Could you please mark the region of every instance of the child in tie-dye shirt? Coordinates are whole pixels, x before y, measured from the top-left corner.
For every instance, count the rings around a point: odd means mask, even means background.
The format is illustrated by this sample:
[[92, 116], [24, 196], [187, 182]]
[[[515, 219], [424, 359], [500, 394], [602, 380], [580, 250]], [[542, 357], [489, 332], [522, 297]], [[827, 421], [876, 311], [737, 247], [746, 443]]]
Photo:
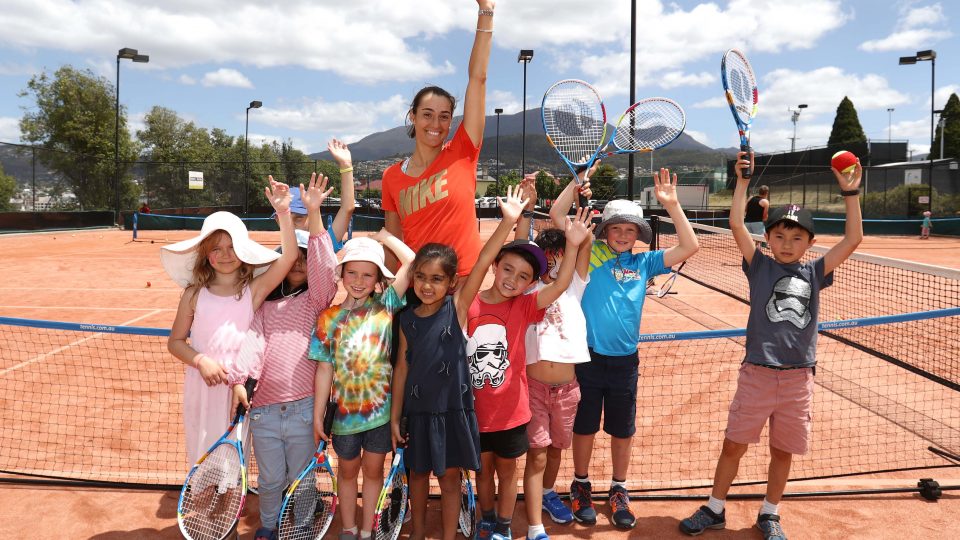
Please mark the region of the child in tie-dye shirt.
[[[363, 518], [359, 525], [360, 538], [370, 538], [376, 504], [383, 478], [385, 456], [392, 448], [390, 423], [392, 367], [390, 360], [393, 315], [405, 304], [402, 299], [408, 285], [408, 265], [414, 258], [413, 251], [385, 230], [381, 230], [376, 236], [354, 238], [345, 244], [337, 271], [347, 295], [343, 303], [320, 312], [308, 356], [318, 362], [314, 416], [315, 439], [327, 439], [330, 434], [323, 432], [323, 420], [328, 402], [337, 407], [332, 429], [334, 449], [338, 457], [337, 486], [344, 534], [356, 537], [358, 532], [357, 509], [358, 475], [363, 469]], [[384, 265], [384, 250], [380, 240], [403, 264], [395, 276]]]

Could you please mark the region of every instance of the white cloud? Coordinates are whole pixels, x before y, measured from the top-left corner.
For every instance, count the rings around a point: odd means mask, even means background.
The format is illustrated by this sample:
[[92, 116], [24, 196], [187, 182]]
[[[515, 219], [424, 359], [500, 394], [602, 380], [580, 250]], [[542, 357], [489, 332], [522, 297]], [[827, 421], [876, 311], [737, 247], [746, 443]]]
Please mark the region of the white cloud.
[[[960, 85], [947, 85], [936, 89], [934, 94], [936, 101], [935, 109], [940, 109], [944, 108], [951, 94], [956, 93], [960, 94]], [[930, 109], [930, 98], [928, 94], [925, 103], [925, 108]]]
[[865, 41], [859, 45], [859, 49], [870, 52], [878, 52], [925, 48], [931, 44], [953, 36], [950, 31], [937, 28], [945, 26], [946, 20], [941, 4], [937, 3], [928, 6], [912, 7], [909, 3], [901, 8], [894, 31], [889, 35], [883, 38]]
[[720, 108], [727, 107], [728, 103], [724, 97], [712, 97], [705, 100], [693, 104], [692, 108]]
[[704, 86], [714, 82], [718, 79], [715, 75], [705, 72], [701, 72], [696, 74], [690, 73], [685, 73], [678, 71], [674, 71], [665, 73], [659, 83], [659, 86], [665, 89], [668, 89], [680, 86]]
[[195, 85], [197, 81], [192, 77], [188, 75], [184, 74], [181, 74], [178, 79], [178, 80], [181, 84], [188, 85]]
[[246, 88], [253, 88], [252, 82], [244, 75], [235, 69], [225, 68], [221, 68], [216, 71], [205, 73], [200, 83], [205, 87], [220, 86], [224, 86]]
[[859, 75], [848, 73], [838, 67], [828, 66], [804, 72], [787, 69], [777, 69], [764, 76], [760, 91], [760, 115], [768, 116], [781, 114], [786, 118], [790, 117], [787, 108], [795, 108], [801, 103], [806, 103], [810, 107], [801, 114], [808, 117], [827, 114], [832, 118], [838, 105], [844, 96], [849, 97], [858, 110], [882, 109], [910, 102], [908, 96], [890, 87], [888, 82], [884, 77], [873, 74]]
[[[276, 108], [264, 106], [255, 116], [250, 116], [257, 122], [286, 130], [303, 131], [314, 131], [321, 130], [349, 143], [377, 131], [398, 126], [409, 104], [405, 97], [398, 94], [381, 101], [374, 102], [326, 101], [321, 98], [306, 102], [298, 107]], [[325, 146], [325, 140], [309, 144], [314, 147]]]
[[19, 118], [4, 117], [0, 117], [0, 141], [5, 142], [20, 142]]
[[326, 141], [321, 142], [311, 141], [303, 138], [265, 134], [249, 133], [250, 147], [258, 147], [264, 145], [269, 145], [275, 143], [279, 144], [288, 143], [298, 150], [308, 154], [324, 150], [326, 150]]
[[[512, 92], [499, 90], [489, 90], [486, 98], [487, 114], [494, 114], [494, 109], [499, 108], [503, 108], [503, 114], [514, 114], [522, 111], [523, 106], [520, 98], [514, 96]], [[531, 105], [529, 96], [528, 99], [528, 107], [540, 106], [536, 104]]]
[[260, 67], [294, 66], [335, 73], [351, 81], [419, 81], [455, 70], [445, 58], [434, 58], [416, 42], [457, 29], [468, 31], [476, 24], [475, 12], [448, 0], [417, 0], [417, 9], [405, 8], [390, 0], [366, 0], [359, 2], [292, 0], [280, 6], [253, 0], [189, 2], [183, 0], [145, 4], [137, 0], [10, 0], [5, 4], [3, 29], [0, 44], [11, 48], [67, 50], [113, 60], [118, 43], [132, 45], [151, 57], [147, 69], [167, 69], [206, 64], [237, 64]]
[[30, 65], [11, 62], [0, 62], [0, 76], [11, 76], [32, 75], [37, 72], [37, 69]]

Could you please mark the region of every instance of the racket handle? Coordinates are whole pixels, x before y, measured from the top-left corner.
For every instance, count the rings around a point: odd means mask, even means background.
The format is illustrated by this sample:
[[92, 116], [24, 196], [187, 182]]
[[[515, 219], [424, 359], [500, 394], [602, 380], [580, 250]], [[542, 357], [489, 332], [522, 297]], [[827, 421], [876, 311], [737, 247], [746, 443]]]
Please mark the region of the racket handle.
[[587, 198], [581, 194], [578, 194], [578, 206], [581, 208], [585, 208], [589, 207], [589, 202]]
[[[751, 174], [749, 166], [742, 168], [742, 178], [746, 179], [750, 179], [752, 175]], [[740, 144], [740, 152], [746, 152], [748, 158], [751, 151], [751, 147], [747, 144]]]
[[404, 440], [408, 439], [409, 434], [408, 431], [408, 417], [405, 415], [400, 418], [399, 427], [400, 433]]
[[[252, 378], [248, 378], [244, 385], [246, 391], [248, 404], [252, 401], [254, 393], [258, 380]], [[246, 410], [242, 403], [237, 405], [234, 422], [238, 422], [239, 417], [246, 414]]]
[[323, 428], [325, 433], [330, 436], [334, 419], [336, 414], [337, 402], [333, 401], [329, 401], [327, 404], [323, 421]]

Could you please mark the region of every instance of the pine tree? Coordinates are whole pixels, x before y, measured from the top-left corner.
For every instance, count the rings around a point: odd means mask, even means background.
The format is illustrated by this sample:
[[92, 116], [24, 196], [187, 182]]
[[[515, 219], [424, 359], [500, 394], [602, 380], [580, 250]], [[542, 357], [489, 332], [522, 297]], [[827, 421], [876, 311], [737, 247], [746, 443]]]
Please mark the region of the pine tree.
[[828, 146], [841, 146], [853, 143], [865, 143], [867, 139], [858, 118], [856, 110], [851, 100], [845, 96], [838, 106], [833, 126], [828, 142]]
[[[946, 122], [942, 131], [938, 125], [936, 126], [934, 144], [931, 150], [933, 159], [938, 159], [944, 157], [960, 157], [960, 99], [956, 93], [953, 93], [948, 100], [943, 110], [942, 115]], [[941, 137], [943, 137], [943, 156], [940, 155], [941, 141]]]

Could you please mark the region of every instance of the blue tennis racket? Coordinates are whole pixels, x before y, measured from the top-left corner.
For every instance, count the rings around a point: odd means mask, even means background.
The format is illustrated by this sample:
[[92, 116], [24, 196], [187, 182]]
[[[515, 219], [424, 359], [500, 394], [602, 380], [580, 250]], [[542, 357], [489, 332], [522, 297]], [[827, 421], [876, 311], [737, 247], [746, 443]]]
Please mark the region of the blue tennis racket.
[[[403, 457], [404, 448], [398, 445], [392, 464], [378, 499], [373, 527], [373, 537], [377, 540], [396, 540], [399, 536], [407, 506], [409, 488], [406, 468]], [[407, 439], [407, 417], [402, 417], [400, 423], [400, 433]]]
[[[333, 519], [337, 504], [337, 494], [336, 477], [330, 463], [330, 458], [326, 453], [327, 441], [322, 439], [313, 457], [286, 492], [279, 516], [279, 528], [278, 535], [280, 540], [320, 540], [327, 532]], [[327, 403], [326, 411], [323, 421], [325, 432], [329, 437], [336, 410], [336, 402]]]
[[461, 477], [461, 504], [458, 525], [461, 532], [466, 539], [473, 539], [476, 530], [477, 518], [475, 494], [471, 479], [471, 472], [466, 469], [461, 469], [460, 473]]
[[[244, 421], [247, 410], [242, 405], [238, 405], [234, 418], [227, 430], [190, 470], [183, 485], [177, 507], [177, 521], [182, 534], [189, 540], [221, 540], [234, 533], [244, 504], [247, 491], [246, 461], [244, 455]], [[252, 398], [257, 381], [249, 378], [245, 384], [248, 400]]]
[[[721, 77], [726, 98], [737, 126], [740, 139], [740, 150], [749, 154], [750, 150], [750, 127], [758, 111], [758, 90], [755, 76], [751, 66], [744, 54], [739, 49], [730, 49], [724, 54], [721, 65]], [[744, 167], [742, 177], [748, 180], [751, 176], [749, 167]]]

